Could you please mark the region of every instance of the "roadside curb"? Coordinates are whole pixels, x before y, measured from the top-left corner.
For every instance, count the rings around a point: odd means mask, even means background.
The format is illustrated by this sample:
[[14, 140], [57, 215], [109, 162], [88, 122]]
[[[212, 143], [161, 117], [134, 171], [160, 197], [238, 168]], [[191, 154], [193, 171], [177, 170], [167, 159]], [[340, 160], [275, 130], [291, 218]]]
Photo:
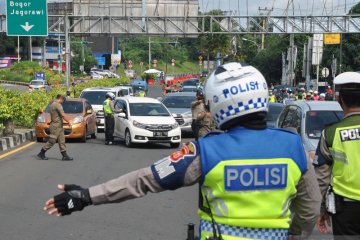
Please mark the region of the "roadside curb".
[[30, 130], [23, 130], [19, 131], [15, 130], [15, 133], [12, 135], [5, 137], [1, 137], [0, 140], [0, 152], [9, 150], [10, 149], [18, 146], [24, 143], [29, 140], [30, 141], [32, 141], [35, 137], [35, 130]]

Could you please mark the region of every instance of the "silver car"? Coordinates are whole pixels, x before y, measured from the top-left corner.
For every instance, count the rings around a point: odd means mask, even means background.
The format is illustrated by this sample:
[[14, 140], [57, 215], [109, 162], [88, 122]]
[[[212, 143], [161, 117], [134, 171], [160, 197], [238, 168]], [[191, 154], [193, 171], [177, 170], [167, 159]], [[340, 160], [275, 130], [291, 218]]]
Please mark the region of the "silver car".
[[305, 149], [310, 155], [314, 161], [315, 156], [315, 152], [320, 138], [323, 130], [327, 125], [335, 123], [339, 121], [343, 118], [344, 114], [342, 109], [338, 103], [334, 101], [294, 101], [285, 106], [278, 119], [277, 124], [278, 128], [287, 128], [295, 131], [300, 134]]
[[37, 79], [30, 81], [30, 82], [28, 86], [29, 87], [29, 91], [38, 91], [42, 90], [40, 91], [50, 92], [51, 90], [51, 88], [48, 83], [44, 80], [38, 79]]
[[168, 109], [173, 115], [175, 119], [178, 123], [180, 126], [181, 130], [186, 132], [190, 132], [192, 131], [191, 126], [192, 121], [191, 104], [193, 102], [196, 100], [196, 93], [194, 92], [176, 92], [172, 93], [168, 93], [162, 100], [162, 102]]

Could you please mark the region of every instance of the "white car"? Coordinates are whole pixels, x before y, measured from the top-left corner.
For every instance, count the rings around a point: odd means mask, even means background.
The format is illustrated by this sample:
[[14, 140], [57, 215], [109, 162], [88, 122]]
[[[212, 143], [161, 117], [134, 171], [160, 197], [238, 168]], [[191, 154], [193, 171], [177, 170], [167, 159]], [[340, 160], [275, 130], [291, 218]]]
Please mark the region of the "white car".
[[91, 78], [95, 80], [98, 79], [103, 79], [104, 77], [98, 73], [96, 72], [91, 72]]
[[80, 95], [80, 98], [85, 98], [92, 106], [96, 114], [97, 120], [97, 126], [98, 130], [100, 130], [104, 129], [104, 125], [105, 119], [104, 121], [103, 103], [106, 99], [106, 93], [108, 92], [112, 92], [117, 97], [125, 96], [129, 95], [131, 96], [133, 95], [133, 91], [131, 86], [124, 85], [122, 86], [118, 86], [110, 88], [104, 87], [100, 87], [88, 88], [83, 90]]
[[51, 88], [47, 82], [47, 81], [39, 79], [34, 79], [36, 80], [32, 80], [29, 84], [28, 86], [29, 88], [30, 93], [32, 91], [41, 91], [50, 92], [51, 90]]
[[141, 97], [123, 97], [115, 99], [115, 109], [123, 109], [124, 112], [115, 114], [115, 123], [114, 136], [125, 140], [125, 146], [130, 147], [135, 143], [170, 143], [170, 146], [174, 148], [179, 148], [181, 141], [181, 130], [179, 125], [166, 107], [159, 101], [153, 98]]

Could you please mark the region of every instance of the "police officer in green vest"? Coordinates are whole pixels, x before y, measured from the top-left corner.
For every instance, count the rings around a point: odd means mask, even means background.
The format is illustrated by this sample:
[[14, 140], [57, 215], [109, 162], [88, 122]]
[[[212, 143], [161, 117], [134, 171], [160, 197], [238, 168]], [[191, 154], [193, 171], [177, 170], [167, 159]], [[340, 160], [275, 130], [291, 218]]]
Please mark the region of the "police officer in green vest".
[[[321, 232], [327, 232], [332, 223], [333, 233], [335, 239], [360, 239], [360, 140], [360, 74], [357, 72], [345, 72], [337, 76], [333, 81], [336, 86], [337, 100], [343, 109], [345, 116], [343, 120], [327, 127], [323, 132], [317, 150], [317, 157], [314, 162], [315, 167], [321, 191], [324, 197], [321, 212], [321, 216], [318, 222], [318, 227]], [[332, 220], [330, 223], [330, 215]]]
[[145, 97], [146, 95], [145, 91], [144, 91], [143, 87], [139, 87], [139, 89], [138, 96], [141, 97]]
[[106, 145], [113, 144], [114, 124], [114, 113], [117, 112], [114, 107], [114, 102], [115, 96], [113, 93], [109, 92], [106, 95], [106, 99], [103, 103], [103, 109], [105, 117], [105, 143]]
[[[267, 129], [265, 119], [268, 108], [268, 90], [266, 81], [258, 70], [250, 66], [244, 66], [239, 63], [228, 63], [217, 68], [210, 76], [205, 85], [205, 101], [218, 128], [225, 131], [224, 133], [211, 133], [195, 141], [184, 144], [181, 149], [147, 167], [133, 172], [108, 182], [88, 188], [72, 185], [59, 185], [58, 188], [63, 192], [48, 200], [44, 208], [50, 215], [67, 215], [91, 205], [119, 202], [144, 196], [149, 192], [161, 192], [165, 190], [172, 190], [200, 183], [199, 215], [200, 216], [200, 239], [234, 240], [243, 239], [269, 239], [284, 240], [293, 235], [304, 238], [310, 235], [319, 213], [321, 200], [320, 192], [313, 167], [307, 158], [300, 137], [296, 134], [282, 129]], [[292, 220], [290, 209], [291, 204], [294, 211]]]

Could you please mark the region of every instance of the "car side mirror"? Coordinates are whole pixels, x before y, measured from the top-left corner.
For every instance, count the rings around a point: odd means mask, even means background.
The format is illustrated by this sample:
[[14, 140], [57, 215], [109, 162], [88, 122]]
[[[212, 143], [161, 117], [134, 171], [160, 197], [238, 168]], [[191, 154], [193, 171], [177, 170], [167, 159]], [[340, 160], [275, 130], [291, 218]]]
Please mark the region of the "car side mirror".
[[286, 127], [283, 129], [285, 129], [296, 134], [299, 134], [298, 129], [297, 129], [293, 127]]
[[93, 112], [93, 110], [92, 109], [88, 109], [86, 112], [86, 114], [92, 114]]
[[122, 118], [126, 118], [126, 114], [123, 112], [121, 113], [120, 114], [119, 112], [118, 117]]

